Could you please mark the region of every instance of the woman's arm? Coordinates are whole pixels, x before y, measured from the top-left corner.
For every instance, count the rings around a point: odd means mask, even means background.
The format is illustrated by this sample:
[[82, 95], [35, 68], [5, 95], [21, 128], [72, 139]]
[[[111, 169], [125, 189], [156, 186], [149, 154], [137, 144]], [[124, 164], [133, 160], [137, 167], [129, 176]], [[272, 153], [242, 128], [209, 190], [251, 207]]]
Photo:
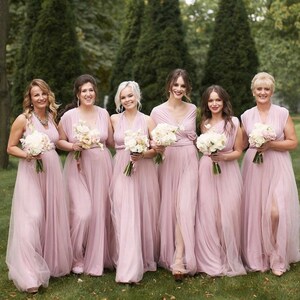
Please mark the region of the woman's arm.
[[27, 120], [25, 116], [26, 115], [20, 114], [15, 120], [12, 125], [9, 137], [7, 148], [7, 153], [10, 155], [21, 158], [27, 159], [29, 158], [27, 153], [18, 146], [23, 135], [25, 131]]
[[277, 151], [285, 151], [294, 150], [296, 147], [297, 149], [298, 141], [295, 129], [294, 124], [290, 116], [288, 116], [287, 122], [284, 129], [284, 136], [285, 136], [284, 140], [280, 141], [278, 140], [270, 141], [266, 143], [256, 150], [263, 152], [269, 149]]

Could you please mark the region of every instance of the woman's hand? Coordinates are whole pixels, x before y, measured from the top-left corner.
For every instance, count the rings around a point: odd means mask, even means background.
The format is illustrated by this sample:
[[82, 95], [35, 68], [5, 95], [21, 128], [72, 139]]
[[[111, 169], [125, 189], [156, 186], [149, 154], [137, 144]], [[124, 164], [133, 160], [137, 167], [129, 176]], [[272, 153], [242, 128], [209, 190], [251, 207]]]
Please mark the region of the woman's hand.
[[224, 161], [225, 159], [225, 155], [223, 153], [215, 152], [217, 153], [213, 153], [210, 155], [209, 156], [212, 160], [213, 162], [217, 162]]
[[141, 159], [144, 158], [144, 153], [131, 153], [130, 158], [131, 156], [131, 161], [134, 162], [136, 162]]

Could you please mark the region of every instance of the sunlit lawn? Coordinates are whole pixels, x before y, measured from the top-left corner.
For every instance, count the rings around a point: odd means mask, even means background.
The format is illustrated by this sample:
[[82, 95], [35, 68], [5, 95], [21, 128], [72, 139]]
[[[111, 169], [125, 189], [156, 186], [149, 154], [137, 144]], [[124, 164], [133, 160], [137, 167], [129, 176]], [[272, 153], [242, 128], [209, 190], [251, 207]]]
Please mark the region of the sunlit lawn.
[[[187, 278], [183, 283], [175, 283], [170, 273], [162, 269], [152, 273], [146, 273], [141, 283], [136, 285], [118, 284], [114, 281], [115, 271], [107, 271], [104, 276], [98, 278], [81, 275], [82, 276], [71, 275], [61, 278], [51, 280], [48, 288], [33, 296], [25, 293], [18, 292], [12, 282], [7, 279], [7, 268], [5, 264], [5, 256], [11, 201], [16, 173], [17, 160], [12, 158], [9, 170], [0, 172], [0, 191], [1, 195], [0, 208], [0, 299], [51, 299], [55, 300], [64, 299], [164, 299], [268, 299], [300, 299], [300, 263], [290, 265], [292, 269], [279, 279], [270, 273], [254, 273], [244, 276], [215, 278], [199, 275]], [[297, 150], [291, 153], [299, 192], [300, 184], [300, 145]], [[295, 123], [298, 137], [300, 141], [300, 118], [296, 118]]]

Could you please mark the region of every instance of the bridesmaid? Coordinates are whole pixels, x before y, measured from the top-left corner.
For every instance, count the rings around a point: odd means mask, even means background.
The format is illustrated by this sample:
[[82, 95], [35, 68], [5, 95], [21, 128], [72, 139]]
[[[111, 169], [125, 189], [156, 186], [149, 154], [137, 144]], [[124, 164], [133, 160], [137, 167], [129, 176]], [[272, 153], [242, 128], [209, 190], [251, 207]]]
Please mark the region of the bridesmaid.
[[[245, 146], [248, 146], [248, 137], [256, 123], [269, 124], [275, 131], [277, 139], [268, 142], [258, 149], [249, 148], [244, 157], [242, 168], [242, 174], [244, 182], [243, 195], [243, 209], [242, 216], [243, 224], [242, 243], [243, 255], [247, 268], [251, 271], [265, 271], [271, 269], [274, 275], [280, 276], [289, 269], [290, 263], [300, 261], [299, 244], [299, 201], [296, 183], [289, 151], [295, 149], [298, 143], [293, 122], [287, 109], [273, 104], [270, 97], [274, 94], [275, 82], [274, 77], [264, 71], [254, 76], [251, 85], [252, 92], [256, 102], [256, 106], [248, 110], [241, 116], [244, 136]], [[263, 153], [263, 164], [254, 164], [253, 159], [257, 150]]]
[[[70, 212], [70, 219], [71, 237], [74, 256], [72, 269], [72, 273], [79, 274], [83, 273], [94, 276], [101, 276], [105, 267], [112, 267], [110, 247], [111, 237], [111, 226], [109, 196], [108, 190], [112, 173], [112, 160], [110, 152], [107, 148], [107, 145], [113, 145], [111, 124], [109, 116], [106, 110], [95, 105], [97, 94], [97, 85], [95, 79], [89, 75], [81, 75], [75, 80], [74, 89], [74, 100], [62, 113], [61, 120], [59, 124], [59, 132], [60, 136], [57, 144], [60, 149], [70, 152], [66, 159], [64, 170], [64, 174], [67, 192], [69, 198]], [[84, 121], [88, 128], [97, 132], [103, 145], [103, 150], [97, 144], [91, 145], [91, 149], [83, 149], [81, 143], [75, 138], [74, 127], [78, 125], [80, 121]], [[74, 151], [80, 152], [80, 158], [76, 160]]]
[[[12, 125], [7, 148], [8, 154], [20, 158], [13, 197], [6, 260], [9, 271], [9, 277], [20, 291], [26, 291], [30, 293], [37, 293], [40, 286], [47, 287], [50, 276], [59, 277], [67, 274], [71, 271], [72, 256], [67, 207], [64, 195], [64, 190], [62, 176], [62, 168], [59, 156], [55, 150], [54, 143], [59, 139], [55, 121], [58, 106], [55, 102], [55, 96], [46, 82], [40, 79], [34, 79], [29, 85], [25, 93], [23, 104], [23, 113], [17, 117]], [[34, 157], [18, 146], [21, 139], [29, 135], [35, 130], [48, 136], [54, 147], [44, 153]], [[37, 159], [42, 159], [43, 172], [36, 172], [35, 165]]]
[[[185, 274], [193, 275], [196, 271], [196, 260], [194, 251], [195, 243], [195, 234], [194, 230], [198, 180], [198, 154], [194, 143], [196, 139], [196, 106], [183, 100], [189, 101], [189, 95], [191, 91], [191, 87], [187, 72], [181, 69], [176, 69], [169, 74], [166, 85], [166, 92], [168, 99], [166, 102], [154, 108], [150, 115], [156, 124], [165, 123], [177, 126], [180, 128], [177, 133], [177, 142], [165, 149], [165, 158], [159, 167], [159, 180], [161, 192], [161, 204], [159, 221], [160, 239], [160, 253], [159, 264], [163, 267], [172, 271], [175, 281], [182, 281]], [[161, 146], [156, 148], [156, 150], [162, 152]]]
[[[242, 133], [238, 119], [232, 116], [232, 108], [229, 95], [221, 86], [213, 85], [206, 89], [202, 96], [201, 113], [201, 123], [200, 128], [202, 133], [213, 131], [221, 134], [224, 133], [227, 139], [226, 145], [224, 149], [210, 156], [204, 155], [200, 158], [199, 171], [198, 200], [196, 214], [196, 247], [197, 271], [206, 273], [211, 276], [220, 276], [224, 275], [231, 276], [246, 274], [241, 259], [240, 227], [241, 223], [240, 213], [241, 207], [242, 179], [237, 159], [242, 155]], [[212, 169], [212, 162], [218, 162], [221, 169], [221, 174], [215, 175]]]
[[[117, 247], [116, 272], [116, 282], [127, 283], [135, 283], [140, 281], [146, 271], [155, 271], [158, 257], [158, 234], [157, 223], [159, 207], [159, 188], [156, 168], [152, 159], [156, 153], [153, 149], [148, 150], [142, 154], [130, 154], [129, 150], [125, 150], [124, 141], [124, 131], [129, 130], [136, 131], [141, 130], [143, 134], [148, 135], [154, 126], [153, 122], [150, 117], [138, 111], [141, 106], [140, 100], [141, 96], [139, 87], [137, 83], [133, 81], [125, 81], [120, 84], [115, 97], [116, 109], [118, 113], [111, 116], [114, 134], [116, 153], [114, 160], [114, 169], [112, 181], [110, 189], [111, 193], [111, 199], [112, 213], [116, 234]], [[135, 168], [131, 176], [126, 176], [123, 172], [130, 159], [134, 162]]]

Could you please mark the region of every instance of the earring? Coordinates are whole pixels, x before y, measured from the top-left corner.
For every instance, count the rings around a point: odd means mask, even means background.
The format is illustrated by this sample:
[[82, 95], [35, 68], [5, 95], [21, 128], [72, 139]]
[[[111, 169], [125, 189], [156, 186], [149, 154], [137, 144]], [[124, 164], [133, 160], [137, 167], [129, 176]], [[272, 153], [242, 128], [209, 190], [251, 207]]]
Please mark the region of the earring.
[[81, 106], [80, 105], [80, 102], [78, 97], [77, 99], [77, 107]]

